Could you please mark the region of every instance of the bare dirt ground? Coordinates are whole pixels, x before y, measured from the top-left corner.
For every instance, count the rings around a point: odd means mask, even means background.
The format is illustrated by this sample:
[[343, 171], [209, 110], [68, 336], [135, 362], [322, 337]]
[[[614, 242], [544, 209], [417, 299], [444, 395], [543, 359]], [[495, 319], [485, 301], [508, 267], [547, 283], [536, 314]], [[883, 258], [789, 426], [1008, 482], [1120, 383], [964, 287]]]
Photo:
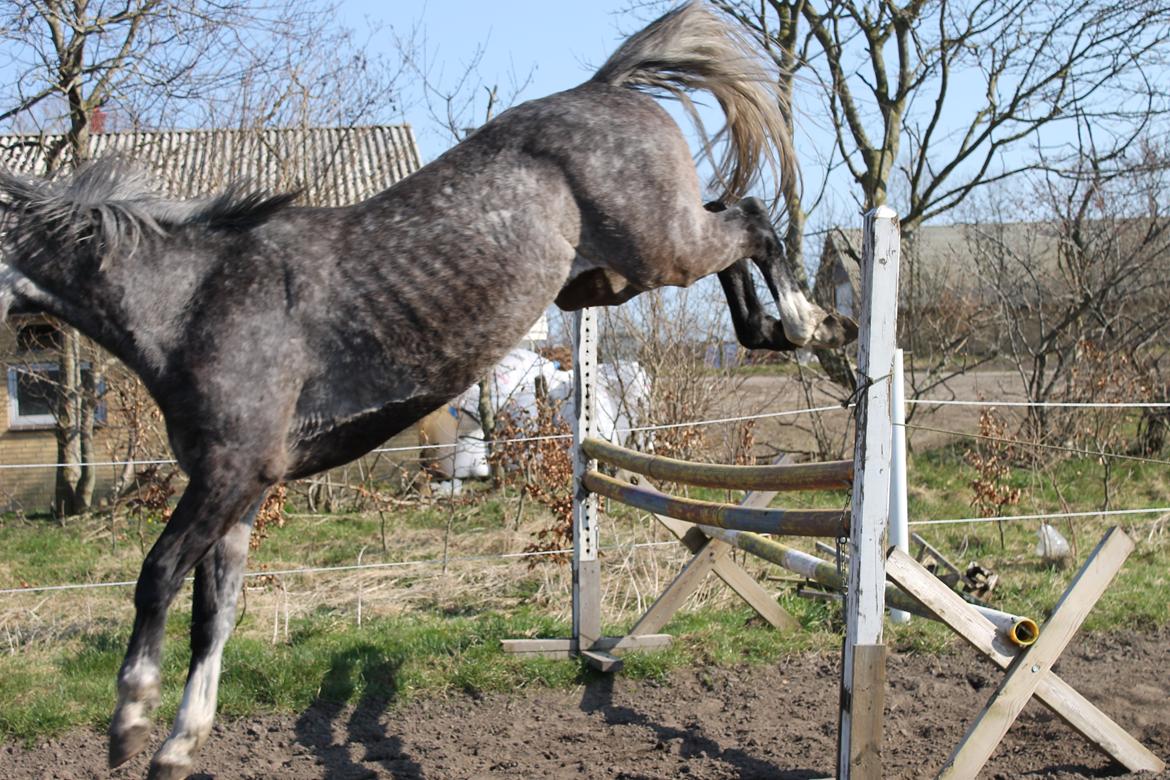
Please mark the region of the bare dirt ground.
[[[198, 758], [199, 778], [355, 779], [360, 778], [618, 778], [644, 780], [664, 778], [818, 778], [833, 774], [837, 685], [837, 656], [812, 654], [792, 657], [778, 665], [759, 668], [693, 669], [660, 684], [632, 681], [619, 675], [595, 680], [571, 692], [538, 690], [480, 697], [460, 695], [401, 704], [371, 699], [345, 709], [322, 701], [298, 716], [264, 716], [219, 724]], [[992, 691], [1000, 674], [970, 651], [958, 650], [938, 657], [890, 652], [885, 758], [886, 777], [913, 778], [932, 776]], [[1057, 666], [1057, 672], [1163, 759], [1170, 756], [1170, 628], [1154, 633], [1075, 641]], [[1126, 773], [1036, 703], [1030, 703], [980, 777], [1017, 778], [1126, 777]], [[132, 778], [145, 776], [146, 754], [111, 775], [104, 767], [105, 735], [84, 729], [30, 747], [11, 745], [0, 746], [0, 776], [9, 780], [53, 778]], [[379, 673], [383, 670], [345, 668], [338, 673]]]

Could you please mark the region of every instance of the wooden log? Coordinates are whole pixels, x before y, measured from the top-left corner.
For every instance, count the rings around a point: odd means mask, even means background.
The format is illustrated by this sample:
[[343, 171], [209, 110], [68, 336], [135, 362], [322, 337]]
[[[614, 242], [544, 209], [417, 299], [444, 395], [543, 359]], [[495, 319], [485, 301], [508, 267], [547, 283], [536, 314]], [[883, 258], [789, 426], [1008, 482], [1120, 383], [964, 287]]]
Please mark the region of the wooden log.
[[722, 528], [784, 535], [838, 537], [849, 532], [845, 513], [838, 510], [804, 510], [760, 509], [668, 496], [656, 491], [636, 486], [593, 471], [585, 475], [583, 483], [589, 491], [655, 514], [665, 515], [689, 522]]
[[853, 461], [833, 461], [820, 463], [744, 466], [696, 463], [634, 451], [596, 438], [589, 438], [582, 443], [582, 448], [589, 457], [635, 473], [656, 479], [705, 487], [759, 491], [846, 490], [852, 486]]

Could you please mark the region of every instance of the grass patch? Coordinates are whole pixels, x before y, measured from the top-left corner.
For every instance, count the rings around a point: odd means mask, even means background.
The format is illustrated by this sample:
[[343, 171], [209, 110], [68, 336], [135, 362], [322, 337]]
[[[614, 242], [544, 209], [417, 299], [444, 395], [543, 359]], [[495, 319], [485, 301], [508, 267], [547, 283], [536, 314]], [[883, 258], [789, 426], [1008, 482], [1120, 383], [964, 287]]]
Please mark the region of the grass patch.
[[[249, 580], [242, 617], [226, 653], [219, 711], [231, 717], [266, 711], [296, 713], [312, 705], [393, 707], [417, 697], [459, 693], [486, 694], [532, 688], [569, 689], [593, 674], [576, 661], [515, 658], [499, 650], [504, 638], [567, 636], [568, 577], [564, 567], [536, 567], [486, 556], [522, 549], [548, 520], [529, 502], [525, 524], [517, 531], [517, 496], [483, 493], [453, 509], [441, 503], [385, 515], [297, 516], [270, 532], [252, 558], [251, 569], [268, 572], [362, 562], [388, 564], [388, 569], [324, 577], [280, 576]], [[104, 727], [114, 700], [113, 681], [124, 650], [131, 611], [129, 588], [53, 595], [15, 594], [0, 610], [7, 650], [0, 655], [0, 736], [29, 741], [82, 725]], [[789, 635], [772, 630], [714, 580], [664, 630], [677, 638], [668, 649], [626, 655], [625, 676], [660, 682], [682, 668], [774, 663], [793, 652], [838, 652], [842, 622], [836, 604], [797, 598], [788, 584], [767, 583], [804, 629]], [[68, 522], [0, 517], [0, 588], [133, 578], [158, 525], [116, 524], [110, 536], [108, 516]], [[1043, 621], [1074, 572], [1045, 566], [1034, 556], [1037, 522], [1005, 523], [1002, 538], [995, 524], [920, 526], [915, 529], [959, 564], [978, 561], [1000, 575], [994, 606]], [[630, 550], [630, 545], [664, 541], [666, 534], [639, 513], [613, 504], [604, 532], [604, 565], [609, 633], [620, 633], [674, 575], [685, 556], [677, 545]], [[1151, 631], [1170, 623], [1170, 529], [1156, 534], [1142, 517], [1129, 528], [1139, 546], [1081, 631]], [[1024, 493], [1015, 513], [1089, 509], [1103, 505], [1107, 491], [1100, 465], [1090, 458], [1070, 458], [1039, 471], [1017, 467], [1005, 479]], [[973, 471], [957, 445], [913, 455], [910, 518], [970, 517]], [[1162, 505], [1170, 488], [1170, 474], [1156, 463], [1115, 464], [1108, 489], [1113, 507]], [[161, 719], [171, 719], [178, 704], [186, 668], [189, 594], [181, 594], [168, 627]], [[889, 626], [888, 642], [901, 652], [937, 653], [957, 644], [952, 634], [939, 624], [917, 619], [907, 626]], [[1110, 523], [1088, 517], [1056, 525], [1076, 546], [1080, 563]], [[776, 505], [844, 509], [849, 496], [842, 492], [789, 495]], [[688, 495], [707, 500], [736, 500], [725, 491], [691, 488]], [[776, 576], [778, 571], [754, 560], [742, 561], [752, 574]], [[394, 562], [441, 559], [446, 553], [451, 563], [390, 567]], [[364, 609], [361, 628], [355, 624], [358, 601]]]

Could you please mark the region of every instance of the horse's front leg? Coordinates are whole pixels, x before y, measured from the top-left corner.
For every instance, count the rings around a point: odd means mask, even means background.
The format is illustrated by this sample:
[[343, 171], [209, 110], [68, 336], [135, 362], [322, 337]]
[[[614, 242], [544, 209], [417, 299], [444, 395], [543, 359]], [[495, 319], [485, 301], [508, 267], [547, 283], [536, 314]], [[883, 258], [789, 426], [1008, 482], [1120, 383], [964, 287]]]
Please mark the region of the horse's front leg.
[[151, 725], [149, 716], [160, 700], [161, 673], [160, 661], [167, 611], [184, 578], [257, 499], [263, 488], [209, 487], [205, 481], [192, 479], [164, 530], [144, 561], [135, 592], [136, 616], [126, 656], [117, 679], [117, 702], [109, 730], [109, 763], [111, 767], [119, 766], [144, 748], [149, 740]]
[[235, 624], [236, 607], [241, 590], [254, 518], [261, 504], [262, 499], [230, 530], [196, 566], [194, 586], [191, 632], [191, 657], [186, 687], [171, 733], [152, 759], [149, 777], [167, 780], [185, 778], [191, 771], [194, 753], [208, 740], [214, 720], [223, 650]]
[[747, 349], [767, 349], [777, 351], [790, 351], [799, 348], [786, 337], [782, 324], [778, 319], [767, 314], [755, 291], [748, 259], [742, 259], [717, 274], [726, 298], [737, 339]]
[[[778, 307], [785, 340], [790, 346], [780, 348], [816, 347], [829, 348], [842, 346], [857, 338], [857, 327], [855, 321], [832, 312], [827, 312], [808, 299], [784, 260], [781, 243], [762, 203], [756, 198], [746, 198], [727, 210], [719, 202], [706, 205], [707, 211], [722, 212], [725, 219], [739, 223], [746, 229], [748, 253], [760, 271]], [[748, 314], [765, 323], [762, 307], [753, 294]], [[749, 277], [746, 281], [749, 290], [751, 282]]]

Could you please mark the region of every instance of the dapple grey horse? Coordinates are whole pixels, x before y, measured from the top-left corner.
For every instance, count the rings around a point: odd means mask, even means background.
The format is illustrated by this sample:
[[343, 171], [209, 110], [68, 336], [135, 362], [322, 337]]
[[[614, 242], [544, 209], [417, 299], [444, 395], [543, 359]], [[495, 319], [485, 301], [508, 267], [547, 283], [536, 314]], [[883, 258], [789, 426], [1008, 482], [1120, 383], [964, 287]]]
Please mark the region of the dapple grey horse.
[[[253, 515], [269, 487], [355, 459], [465, 389], [516, 342], [551, 301], [567, 309], [618, 303], [645, 291], [720, 273], [739, 340], [751, 347], [838, 346], [855, 336], [855, 325], [808, 302], [780, 260], [780, 244], [761, 201], [741, 198], [763, 164], [771, 159], [778, 176], [792, 176], [781, 107], [764, 59], [720, 15], [693, 2], [670, 12], [624, 43], [591, 79], [578, 87], [514, 107], [421, 170], [365, 202], [342, 208], [293, 207], [293, 197], [234, 189], [206, 200], [175, 202], [154, 195], [148, 180], [119, 163], [98, 162], [63, 181], [43, 182], [0, 173], [5, 236], [0, 278], [0, 312], [47, 312], [95, 339], [139, 375], [165, 415], [171, 448], [190, 481], [167, 525], [143, 563], [135, 594], [136, 619], [117, 683], [117, 701], [109, 731], [109, 764], [121, 764], [148, 744], [151, 712], [160, 698], [160, 656], [167, 610], [187, 573], [195, 571], [189, 674], [173, 730], [151, 761], [151, 778], [184, 778], [212, 727], [223, 647], [233, 626]], [[691, 153], [678, 126], [646, 91], [685, 97], [690, 89], [711, 92], [727, 115], [727, 154], [718, 166], [722, 195], [705, 209]], [[748, 274], [754, 261], [778, 304], [779, 320], [765, 313]]]

